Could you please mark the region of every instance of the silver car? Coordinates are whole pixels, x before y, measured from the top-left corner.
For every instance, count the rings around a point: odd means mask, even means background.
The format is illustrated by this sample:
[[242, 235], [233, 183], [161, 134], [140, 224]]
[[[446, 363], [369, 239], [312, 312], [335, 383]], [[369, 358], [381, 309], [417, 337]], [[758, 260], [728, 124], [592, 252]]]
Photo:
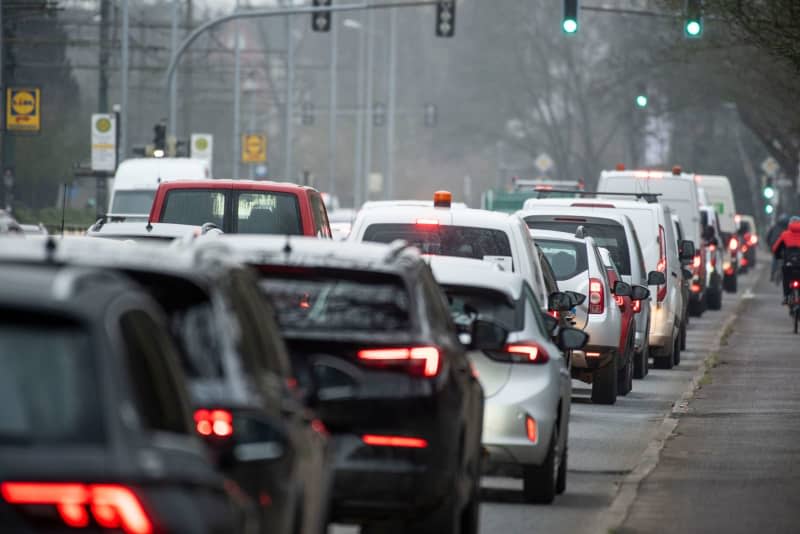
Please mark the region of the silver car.
[[[601, 404], [615, 404], [618, 391], [618, 378], [625, 363], [621, 361], [619, 351], [622, 323], [621, 313], [614, 300], [615, 293], [611, 287], [595, 240], [585, 233], [583, 227], [579, 227], [574, 235], [564, 232], [541, 230], [531, 230], [532, 236], [547, 258], [556, 276], [561, 291], [573, 291], [587, 296], [582, 304], [575, 307], [572, 313], [575, 326], [590, 335], [586, 349], [572, 352], [572, 377], [592, 384], [591, 398], [593, 402]], [[624, 296], [630, 294], [630, 285], [618, 281], [617, 295]]]
[[[500, 271], [491, 263], [479, 260], [437, 256], [432, 256], [430, 261], [434, 276], [446, 292], [455, 323], [464, 326], [479, 318], [498, 324], [509, 332], [504, 351], [474, 351], [468, 353], [485, 393], [483, 435], [483, 444], [488, 453], [488, 469], [514, 475], [522, 474], [525, 499], [530, 502], [548, 503], [566, 488], [567, 449], [571, 394], [569, 362], [549, 336], [556, 323], [553, 318], [544, 314], [527, 281], [518, 274]], [[569, 345], [563, 334], [578, 334], [578, 341], [572, 347], [584, 346], [586, 335], [574, 329], [565, 329], [559, 333], [559, 343], [563, 346]]]

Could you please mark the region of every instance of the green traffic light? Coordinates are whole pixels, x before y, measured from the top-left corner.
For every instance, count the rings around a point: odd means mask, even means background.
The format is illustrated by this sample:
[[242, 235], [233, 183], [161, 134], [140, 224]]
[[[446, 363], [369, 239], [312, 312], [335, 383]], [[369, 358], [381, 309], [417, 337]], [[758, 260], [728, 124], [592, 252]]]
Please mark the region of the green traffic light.
[[688, 20], [685, 26], [685, 32], [687, 36], [692, 37], [699, 37], [702, 32], [702, 25], [700, 21], [696, 20]]
[[645, 95], [638, 95], [636, 98], [636, 104], [638, 107], [643, 108], [647, 107], [648, 103], [648, 97]]
[[578, 25], [577, 20], [569, 18], [565, 18], [562, 23], [562, 28], [565, 33], [570, 34], [576, 33], [578, 29]]
[[773, 214], [774, 210], [774, 208], [771, 204], [767, 204], [764, 209], [766, 214], [769, 215]]
[[775, 195], [775, 191], [773, 187], [769, 186], [766, 186], [763, 190], [763, 195], [765, 199], [769, 200], [773, 199]]

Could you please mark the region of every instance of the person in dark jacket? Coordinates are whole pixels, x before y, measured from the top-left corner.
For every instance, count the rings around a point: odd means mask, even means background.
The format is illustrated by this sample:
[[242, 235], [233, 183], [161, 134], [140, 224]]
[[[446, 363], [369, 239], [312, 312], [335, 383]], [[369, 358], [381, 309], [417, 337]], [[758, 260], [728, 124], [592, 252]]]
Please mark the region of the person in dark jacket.
[[775, 258], [783, 260], [783, 287], [784, 295], [783, 304], [787, 303], [791, 280], [800, 280], [800, 217], [792, 217], [786, 230], [782, 232], [777, 240], [772, 246], [772, 251]]
[[[783, 213], [778, 216], [776, 221], [769, 229], [766, 235], [766, 244], [771, 249], [782, 233], [787, 227], [790, 219], [789, 215]], [[778, 269], [780, 268], [780, 261], [777, 257], [773, 257], [770, 275], [770, 281], [777, 282]]]

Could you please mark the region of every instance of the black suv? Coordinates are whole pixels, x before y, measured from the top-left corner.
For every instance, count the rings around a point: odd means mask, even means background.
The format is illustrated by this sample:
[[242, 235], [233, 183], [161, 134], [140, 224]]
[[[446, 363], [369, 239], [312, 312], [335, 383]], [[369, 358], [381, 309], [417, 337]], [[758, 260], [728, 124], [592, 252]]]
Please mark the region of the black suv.
[[[444, 296], [418, 251], [399, 245], [333, 243], [306, 238], [223, 236], [196, 244], [203, 253], [236, 258], [257, 268], [261, 274], [261, 287], [272, 299], [303, 390], [336, 442], [332, 519], [362, 524], [362, 532], [404, 532], [448, 534], [476, 532], [478, 520], [483, 394], [458, 338]], [[488, 330], [499, 339], [476, 335], [476, 343], [503, 344], [506, 333]]]
[[[258, 289], [257, 280], [250, 268], [223, 260], [205, 259], [183, 249], [128, 244], [91, 238], [77, 238], [62, 242], [52, 253], [54, 261], [75, 265], [90, 265], [129, 277], [161, 304], [167, 316], [169, 329], [178, 346], [179, 360], [187, 379], [196, 432], [206, 441], [218, 466], [247, 495], [259, 505], [258, 531], [271, 534], [317, 534], [325, 530], [330, 481], [326, 430], [292, 389], [296, 388], [287, 351], [271, 305]], [[46, 251], [43, 246], [17, 247], [17, 257]]]
[[0, 264], [0, 523], [2, 532], [122, 532], [128, 534], [171, 532], [206, 534], [236, 532], [249, 505], [229, 492], [229, 486], [208, 459], [207, 453], [194, 431], [184, 381], [175, 348], [156, 303], [123, 277], [94, 269], [28, 264]]

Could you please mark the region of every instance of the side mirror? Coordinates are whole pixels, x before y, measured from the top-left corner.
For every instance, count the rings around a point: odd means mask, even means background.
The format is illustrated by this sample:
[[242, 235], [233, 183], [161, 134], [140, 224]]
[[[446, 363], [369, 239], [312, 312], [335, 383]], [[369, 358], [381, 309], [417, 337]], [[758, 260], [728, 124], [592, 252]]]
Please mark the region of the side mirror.
[[662, 285], [666, 283], [666, 277], [664, 273], [659, 271], [652, 271], [648, 273], [647, 283], [650, 287], [650, 285]]
[[508, 335], [508, 331], [500, 325], [486, 320], [476, 319], [473, 323], [470, 348], [476, 350], [500, 350], [504, 348]]
[[557, 342], [558, 346], [563, 350], [575, 350], [582, 349], [588, 342], [590, 336], [581, 330], [573, 328], [562, 328], [559, 332]]
[[631, 296], [632, 290], [632, 286], [624, 282], [619, 280], [614, 283], [612, 292], [614, 295], [623, 297], [626, 296]]
[[542, 319], [546, 330], [548, 334], [552, 336], [555, 332], [558, 325], [558, 320], [551, 315], [546, 313], [542, 313]]
[[695, 252], [695, 247], [693, 242], [689, 240], [683, 240], [680, 244], [680, 257], [681, 261], [690, 261], [694, 258]]
[[573, 291], [566, 291], [565, 293], [571, 297], [572, 301], [572, 307], [580, 306], [587, 298], [585, 294], [580, 293]]
[[647, 300], [650, 296], [650, 291], [645, 287], [638, 285], [634, 285], [632, 288], [631, 294], [630, 296], [632, 300], [637, 301]]
[[549, 309], [553, 311], [569, 311], [574, 307], [573, 302], [574, 299], [568, 293], [562, 292], [554, 292], [549, 295], [548, 299]]

